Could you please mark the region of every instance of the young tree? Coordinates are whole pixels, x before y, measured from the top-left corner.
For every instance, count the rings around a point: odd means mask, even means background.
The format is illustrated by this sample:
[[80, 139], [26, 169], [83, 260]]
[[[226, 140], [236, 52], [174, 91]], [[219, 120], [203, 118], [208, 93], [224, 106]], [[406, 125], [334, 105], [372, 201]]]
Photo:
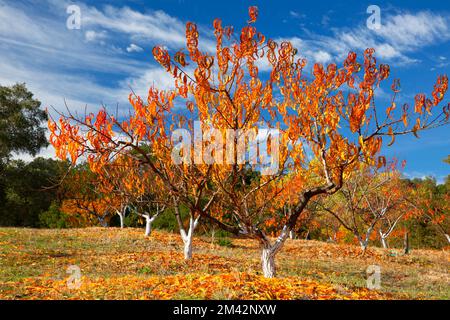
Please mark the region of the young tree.
[[164, 189], [157, 176], [153, 175], [151, 170], [144, 170], [133, 158], [120, 155], [118, 155], [111, 164], [104, 166], [99, 187], [103, 193], [113, 194], [117, 207], [114, 208], [115, 212], [119, 215], [121, 228], [123, 228], [125, 215], [128, 211], [133, 211], [139, 216], [144, 219], [146, 224], [145, 231], [145, 236], [149, 236], [151, 232], [151, 225], [159, 215], [165, 211], [166, 205], [164, 199]]
[[413, 196], [410, 201], [410, 204], [414, 206], [416, 210], [410, 217], [420, 218], [425, 222], [435, 227], [441, 235], [445, 237], [446, 241], [450, 244], [450, 192], [445, 189], [441, 191], [438, 188], [435, 181], [422, 181], [415, 184], [412, 193]]
[[111, 195], [100, 193], [97, 186], [99, 181], [98, 175], [94, 173], [84, 164], [70, 168], [59, 184], [59, 191], [61, 194], [61, 206], [60, 210], [72, 217], [77, 217], [80, 221], [80, 225], [92, 225], [99, 224], [105, 228], [109, 225], [113, 212], [110, 204], [115, 200]]
[[141, 217], [145, 219], [145, 231], [144, 236], [150, 236], [152, 229], [152, 225], [156, 218], [160, 215], [166, 210], [166, 207], [163, 203], [162, 205], [157, 201], [152, 200], [154, 199], [146, 199], [143, 197], [137, 200], [137, 204], [135, 206], [136, 213]]
[[341, 189], [332, 197], [327, 198], [323, 204], [319, 202], [319, 206], [326, 212], [334, 216], [344, 228], [354, 234], [364, 252], [365, 251], [374, 232], [378, 233], [381, 242], [384, 248], [387, 248], [387, 239], [404, 216], [411, 213], [414, 209], [410, 204], [407, 198], [409, 194], [402, 183], [400, 173], [393, 168], [388, 168], [382, 171], [376, 170], [367, 166], [361, 170], [356, 172], [346, 181]]
[[[51, 141], [60, 157], [65, 158], [68, 153], [73, 163], [83, 154], [87, 154], [90, 165], [97, 172], [118, 154], [126, 154], [131, 149], [140, 155], [140, 163], [160, 178], [170, 196], [190, 209], [191, 229], [201, 217], [236, 235], [256, 239], [261, 243], [263, 272], [266, 277], [276, 276], [275, 258], [312, 198], [322, 195], [331, 195], [338, 191], [349, 176], [363, 162], [373, 165], [384, 164], [385, 160], [379, 156], [384, 136], [390, 136], [393, 144], [396, 135], [414, 133], [448, 123], [450, 113], [448, 105], [431, 117], [443, 99], [448, 86], [448, 77], [440, 76], [435, 86], [432, 101], [423, 95], [417, 95], [414, 111], [405, 106], [398, 113], [395, 98], [399, 90], [398, 81], [394, 81], [392, 104], [385, 109], [375, 107], [374, 95], [380, 83], [389, 76], [389, 66], [376, 64], [373, 48], [365, 51], [363, 65], [359, 64], [355, 53], [350, 53], [342, 66], [315, 64], [311, 78], [304, 74], [305, 60], [298, 57], [298, 51], [287, 41], [279, 44], [272, 40], [267, 40], [254, 26], [258, 14], [256, 6], [249, 9], [250, 19], [236, 38], [232, 27], [224, 27], [218, 18], [213, 23], [216, 45], [215, 53], [204, 53], [199, 48], [199, 34], [197, 26], [191, 22], [186, 25], [186, 54], [181, 50], [172, 55], [161, 46], [153, 49], [154, 57], [174, 79], [175, 90], [163, 91], [151, 88], [146, 102], [132, 94], [129, 99], [133, 107], [129, 117], [122, 121], [102, 110], [96, 116], [92, 114], [82, 118], [70, 113], [62, 116], [59, 122], [50, 121]], [[275, 208], [268, 208], [291, 181], [295, 181], [297, 191], [291, 209], [280, 226], [278, 237], [273, 242], [259, 226]], [[263, 132], [263, 128], [271, 130], [266, 131], [265, 147], [243, 159], [240, 151], [247, 150], [241, 143]], [[203, 140], [195, 139], [195, 116], [200, 122]], [[248, 169], [261, 172], [261, 176], [254, 179], [247, 179]], [[267, 76], [260, 74], [258, 67], [262, 64], [268, 66]], [[190, 134], [194, 130], [194, 152], [192, 152]], [[222, 138], [227, 141], [226, 151], [219, 142]], [[151, 153], [142, 149], [143, 143], [151, 148]], [[170, 133], [175, 127], [181, 128], [170, 138]], [[181, 106], [184, 101], [187, 108], [174, 108], [174, 104]], [[254, 160], [263, 159], [263, 167]], [[220, 207], [231, 211], [221, 213]]]

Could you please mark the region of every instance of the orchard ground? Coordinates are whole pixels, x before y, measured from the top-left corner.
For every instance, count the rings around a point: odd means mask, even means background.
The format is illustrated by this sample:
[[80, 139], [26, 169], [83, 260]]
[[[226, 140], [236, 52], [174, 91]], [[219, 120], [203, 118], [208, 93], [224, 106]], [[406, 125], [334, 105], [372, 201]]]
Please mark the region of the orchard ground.
[[[44, 229], [0, 228], [0, 299], [7, 299], [450, 299], [450, 250], [414, 250], [407, 256], [398, 249], [371, 248], [362, 256], [359, 246], [333, 244], [309, 240], [288, 240], [285, 246], [277, 256], [278, 276], [274, 279], [264, 279], [260, 273], [260, 250], [256, 241], [224, 238], [198, 237], [194, 239], [194, 258], [188, 262], [183, 261], [182, 244], [179, 234], [155, 230], [150, 237], [144, 237], [142, 229], [94, 228], [53, 230]], [[366, 271], [369, 265], [381, 266], [381, 290], [367, 290]], [[79, 288], [68, 287], [68, 267], [75, 265], [81, 269], [81, 280]]]

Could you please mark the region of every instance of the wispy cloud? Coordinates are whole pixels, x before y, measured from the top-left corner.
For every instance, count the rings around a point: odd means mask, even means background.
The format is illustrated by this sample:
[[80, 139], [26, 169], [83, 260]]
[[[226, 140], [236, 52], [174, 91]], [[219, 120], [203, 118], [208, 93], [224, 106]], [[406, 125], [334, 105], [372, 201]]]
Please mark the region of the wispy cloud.
[[97, 41], [105, 43], [104, 42], [104, 41], [107, 37], [107, 32], [105, 31], [97, 32], [93, 30], [89, 30], [85, 32], [85, 37], [86, 41], [91, 42], [97, 42]]
[[315, 63], [315, 62], [326, 63], [332, 60], [343, 60], [349, 51], [357, 51], [361, 52], [367, 48], [374, 48], [378, 57], [388, 62], [394, 62], [397, 64], [408, 64], [418, 61], [409, 55], [427, 46], [439, 43], [444, 42], [450, 39], [450, 20], [448, 17], [426, 11], [422, 11], [415, 14], [405, 13], [387, 16], [381, 23], [381, 28], [377, 30], [372, 30], [363, 25], [352, 28], [346, 27], [332, 29], [333, 35], [326, 36], [312, 32], [303, 37], [291, 37], [287, 39], [293, 43], [299, 51], [299, 55], [306, 57], [310, 62]]
[[126, 51], [130, 53], [133, 52], [142, 52], [144, 49], [137, 45], [133, 43], [129, 45], [126, 49]]
[[[128, 106], [127, 99], [131, 87], [144, 96], [152, 82], [157, 86], [168, 87], [168, 80], [160, 66], [147, 61], [132, 59], [127, 53], [144, 51], [142, 47], [130, 39], [144, 38], [151, 24], [159, 25], [160, 34], [149, 40], [148, 45], [152, 45], [150, 40], [165, 39], [180, 44], [183, 38], [182, 22], [161, 12], [155, 12], [147, 15], [136, 12], [128, 8], [116, 8], [109, 6], [102, 11], [82, 5], [82, 30], [67, 30], [65, 22], [66, 17], [65, 2], [49, 1], [49, 5], [59, 18], [36, 15], [12, 4], [0, 0], [0, 84], [10, 85], [16, 82], [26, 82], [29, 87], [43, 103], [44, 106], [53, 106], [59, 110], [64, 110], [64, 99], [73, 109], [81, 109], [88, 105], [90, 110], [99, 108], [101, 104]], [[137, 23], [126, 30], [125, 21], [131, 17]], [[122, 40], [124, 49], [120, 48], [121, 42], [109, 43], [111, 39]], [[143, 23], [143, 31], [136, 26]], [[111, 27], [104, 29], [99, 26]], [[153, 80], [149, 77], [153, 74]], [[109, 80], [104, 82], [105, 77]]]

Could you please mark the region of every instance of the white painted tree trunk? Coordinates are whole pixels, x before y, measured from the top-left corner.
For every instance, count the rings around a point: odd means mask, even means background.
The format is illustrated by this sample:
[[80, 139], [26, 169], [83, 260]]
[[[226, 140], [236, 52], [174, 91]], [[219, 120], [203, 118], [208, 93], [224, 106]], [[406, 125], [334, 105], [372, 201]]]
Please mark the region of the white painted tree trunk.
[[383, 233], [380, 229], [379, 231], [379, 234], [381, 243], [384, 249], [387, 249], [388, 248], [388, 244], [386, 240], [389, 234], [387, 234]]
[[150, 236], [152, 228], [152, 225], [153, 219], [147, 216], [145, 216], [146, 221], [145, 236]]
[[358, 236], [358, 240], [359, 240], [361, 248], [362, 248], [363, 252], [365, 252], [367, 248], [369, 243], [370, 237], [373, 231], [374, 224], [372, 224], [368, 229], [365, 235], [365, 237], [363, 240], [361, 236]]
[[383, 248], [387, 249], [388, 247], [388, 245], [386, 239], [387, 238], [381, 237], [381, 241]]
[[124, 227], [124, 220], [125, 214], [125, 210], [124, 208], [123, 212], [119, 210], [116, 210], [116, 212], [120, 219], [120, 228], [123, 229]]
[[193, 235], [196, 228], [198, 224], [200, 216], [195, 219], [192, 217], [190, 218], [189, 229], [187, 233], [186, 232], [181, 226], [180, 228], [180, 232], [184, 245], [184, 251], [183, 249], [184, 255], [184, 260], [188, 260], [192, 259], [192, 245]]
[[449, 234], [445, 234], [445, 236], [448, 242], [450, 243], [450, 235]]
[[365, 239], [360, 238], [362, 237], [358, 237], [358, 239], [360, 246], [363, 251], [364, 252], [365, 252], [368, 246], [368, 240], [367, 238]]
[[368, 246], [366, 241], [362, 241], [364, 242], [360, 242], [361, 249], [364, 251], [366, 251]]
[[280, 235], [272, 245], [267, 238], [263, 239], [262, 252], [261, 259], [262, 269], [264, 277], [269, 278], [274, 278], [276, 275], [276, 270], [275, 257], [279, 250], [280, 251], [289, 235], [291, 230], [285, 225]]
[[184, 243], [184, 248], [183, 253], [184, 251], [184, 259], [187, 260], [191, 260], [192, 258], [192, 238], [185, 240]]
[[262, 250], [261, 262], [262, 264], [262, 269], [264, 277], [268, 278], [272, 278], [276, 276], [275, 255], [275, 254], [274, 250], [270, 247], [264, 246]]
[[295, 239], [295, 233], [292, 229], [289, 233], [289, 238], [291, 239]]
[[122, 213], [119, 214], [120, 222], [120, 228], [123, 229], [124, 227], [124, 218]]
[[146, 222], [145, 229], [145, 236], [150, 236], [150, 235], [152, 231], [152, 225], [153, 223], [162, 211], [164, 211], [164, 209], [161, 211], [157, 211], [157, 213], [152, 216], [151, 214], [147, 212], [143, 214], [139, 213], [136, 213], [140, 216], [144, 218]]

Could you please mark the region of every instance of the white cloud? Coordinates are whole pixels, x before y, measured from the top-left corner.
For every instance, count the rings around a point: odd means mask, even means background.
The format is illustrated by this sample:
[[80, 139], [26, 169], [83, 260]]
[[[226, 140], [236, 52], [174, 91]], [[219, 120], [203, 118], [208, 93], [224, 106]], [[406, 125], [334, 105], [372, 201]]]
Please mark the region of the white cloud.
[[334, 28], [332, 36], [324, 36], [319, 34], [311, 33], [306, 38], [293, 37], [286, 39], [292, 42], [295, 47], [299, 50], [299, 55], [308, 59], [310, 63], [320, 62], [327, 63], [333, 60], [340, 62], [346, 57], [349, 51], [356, 51], [361, 53], [367, 48], [374, 48], [376, 52], [376, 56], [387, 62], [394, 62], [398, 65], [416, 62], [418, 61], [409, 55], [426, 46], [446, 41], [450, 39], [450, 19], [439, 14], [435, 14], [425, 11], [414, 14], [406, 13], [388, 16], [382, 22], [382, 27], [378, 30], [370, 30], [364, 25], [354, 28]]
[[89, 30], [85, 32], [85, 40], [88, 42], [99, 42], [105, 40], [107, 37], [107, 33], [106, 31], [102, 31], [98, 32], [93, 30]]
[[313, 54], [314, 58], [314, 60], [320, 63], [325, 64], [331, 61], [332, 57], [331, 56], [328, 52], [321, 50], [319, 50], [319, 51]]
[[138, 95], [142, 97], [146, 97], [149, 89], [152, 85], [161, 90], [165, 90], [174, 89], [174, 78], [161, 67], [157, 66], [155, 67], [148, 68], [135, 77], [131, 77], [126, 79], [121, 82], [120, 87], [123, 88], [119, 93], [120, 96], [128, 97], [130, 92], [130, 88]]
[[126, 48], [127, 52], [131, 53], [132, 52], [142, 52], [143, 50], [144, 49], [139, 46], [133, 43], [131, 44]]
[[112, 6], [108, 6], [102, 11], [92, 7], [87, 7], [82, 10], [82, 25], [87, 26], [98, 27], [117, 32], [129, 35], [137, 39], [167, 43], [178, 46], [185, 43], [185, 26], [181, 21], [168, 15], [162, 11], [155, 11], [144, 14], [133, 10], [127, 7], [121, 8], [116, 8]]
[[378, 30], [374, 30], [375, 33], [387, 42], [398, 49], [408, 51], [438, 42], [450, 39], [449, 18], [444, 16], [426, 11], [422, 11], [415, 14], [408, 13], [391, 16], [381, 23], [381, 28]]

